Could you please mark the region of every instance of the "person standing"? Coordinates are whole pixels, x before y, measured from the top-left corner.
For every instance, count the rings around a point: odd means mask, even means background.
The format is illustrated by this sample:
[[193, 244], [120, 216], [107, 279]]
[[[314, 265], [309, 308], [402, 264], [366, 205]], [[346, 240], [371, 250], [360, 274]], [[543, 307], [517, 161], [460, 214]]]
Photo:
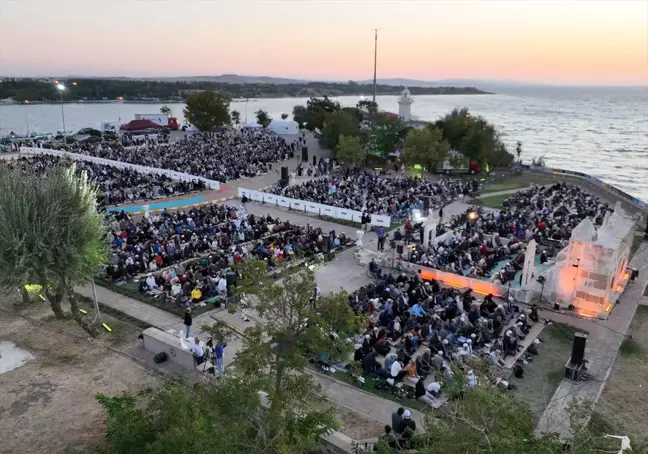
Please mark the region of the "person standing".
[[214, 355], [216, 359], [216, 365], [219, 378], [221, 376], [222, 376], [224, 369], [224, 358], [223, 360], [224, 348], [225, 348], [227, 344], [217, 344], [214, 349]]
[[192, 324], [192, 320], [191, 309], [187, 307], [184, 318], [185, 332], [185, 339], [187, 339], [188, 340], [190, 336], [190, 332]]
[[196, 361], [196, 365], [201, 365], [204, 361], [204, 348], [201, 343], [199, 338], [195, 336], [194, 344], [192, 344], [191, 350], [194, 355]]
[[395, 413], [394, 411], [391, 415], [392, 428], [396, 433], [400, 433], [397, 431], [399, 430], [402, 423], [403, 418], [403, 414], [406, 410], [402, 407], [399, 407]]
[[382, 252], [384, 251], [385, 235], [385, 230], [381, 227], [380, 227], [376, 230], [376, 234], [378, 239], [378, 251]]

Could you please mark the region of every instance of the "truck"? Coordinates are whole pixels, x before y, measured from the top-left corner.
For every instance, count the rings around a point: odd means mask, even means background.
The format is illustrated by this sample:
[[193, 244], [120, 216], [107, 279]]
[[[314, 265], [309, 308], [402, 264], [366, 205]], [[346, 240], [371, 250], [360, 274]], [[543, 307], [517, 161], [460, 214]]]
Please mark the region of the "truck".
[[172, 130], [179, 130], [179, 124], [177, 118], [173, 117], [170, 117], [166, 114], [135, 114], [135, 120], [149, 120], [163, 127], [166, 127]]

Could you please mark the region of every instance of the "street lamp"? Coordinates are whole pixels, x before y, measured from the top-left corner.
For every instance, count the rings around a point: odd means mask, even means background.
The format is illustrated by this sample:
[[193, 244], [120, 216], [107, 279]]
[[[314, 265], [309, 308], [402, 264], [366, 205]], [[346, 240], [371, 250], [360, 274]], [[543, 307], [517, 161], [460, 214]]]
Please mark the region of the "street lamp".
[[62, 135], [65, 136], [66, 129], [65, 122], [64, 110], [63, 101], [63, 92], [64, 92], [66, 88], [63, 84], [60, 83], [56, 85], [56, 87], [60, 93], [60, 97], [61, 109], [63, 128]]
[[26, 135], [29, 136], [30, 132], [29, 131], [29, 122], [28, 118], [27, 105], [28, 105], [30, 101], [29, 100], [25, 100], [24, 102], [25, 106], [25, 115], [26, 127], [27, 131]]

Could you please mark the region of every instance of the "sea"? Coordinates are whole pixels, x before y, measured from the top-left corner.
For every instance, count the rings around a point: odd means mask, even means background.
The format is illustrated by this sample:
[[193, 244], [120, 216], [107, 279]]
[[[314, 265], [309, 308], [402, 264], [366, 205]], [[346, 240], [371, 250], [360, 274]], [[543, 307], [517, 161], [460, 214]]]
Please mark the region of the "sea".
[[[522, 142], [522, 160], [528, 163], [534, 158], [543, 157], [547, 166], [583, 172], [598, 177], [636, 197], [648, 202], [648, 87], [579, 87], [526, 86], [522, 87], [504, 87], [489, 95], [435, 95], [414, 97], [412, 116], [419, 120], [434, 121], [455, 108], [467, 107], [473, 115], [482, 116], [497, 126], [505, 143], [512, 152], [518, 140]], [[132, 120], [135, 114], [158, 113], [163, 104], [142, 104], [116, 103], [112, 104], [67, 104], [63, 105], [66, 129], [75, 131], [85, 127], [98, 128], [102, 122]], [[12, 131], [17, 133], [36, 132], [48, 133], [62, 130], [61, 104], [31, 105], [0, 105], [0, 137]], [[265, 110], [276, 120], [285, 112], [291, 118], [294, 105], [305, 105], [307, 98], [264, 99], [236, 100], [230, 104], [231, 109], [241, 112], [242, 121], [253, 121], [257, 110]], [[381, 110], [398, 112], [397, 98], [393, 96], [378, 96], [377, 101]], [[334, 97], [343, 106], [353, 106], [364, 97], [358, 96]], [[183, 104], [168, 104], [173, 115], [184, 121]]]

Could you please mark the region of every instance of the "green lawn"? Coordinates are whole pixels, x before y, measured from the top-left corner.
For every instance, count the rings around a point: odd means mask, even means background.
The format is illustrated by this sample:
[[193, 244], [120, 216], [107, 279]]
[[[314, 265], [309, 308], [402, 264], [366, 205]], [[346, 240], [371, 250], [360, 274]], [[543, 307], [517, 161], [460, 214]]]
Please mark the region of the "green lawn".
[[[372, 394], [374, 394], [382, 398], [396, 402], [402, 406], [412, 408], [421, 411], [429, 410], [431, 408], [425, 404], [414, 399], [400, 399], [390, 392], [376, 388], [374, 379], [370, 377], [365, 377], [365, 384], [361, 389]], [[353, 382], [352, 376], [345, 372], [338, 371], [333, 373], [333, 377], [354, 387], [358, 387]]]
[[532, 184], [536, 185], [545, 184], [552, 184], [561, 180], [558, 176], [551, 174], [547, 174], [532, 172], [523, 172], [514, 174], [506, 175], [500, 177], [496, 175], [488, 178], [484, 186], [483, 193], [495, 192], [507, 190], [528, 188]]
[[521, 380], [512, 376], [509, 381], [517, 387], [515, 392], [519, 398], [530, 406], [534, 420], [537, 424], [548, 403], [563, 379], [565, 365], [571, 354], [574, 329], [568, 325], [554, 324], [544, 328], [539, 337], [544, 342], [537, 346], [539, 354], [533, 357], [533, 362], [522, 366], [524, 370], [524, 376]]
[[641, 444], [645, 447], [648, 442], [644, 415], [648, 415], [648, 307], [639, 306], [630, 327], [631, 338], [624, 339], [617, 358], [599, 401], [594, 408], [594, 413], [590, 422], [590, 429], [597, 434], [621, 434], [629, 436], [632, 441], [632, 447], [638, 452], [648, 452], [642, 449]]
[[499, 209], [503, 208], [503, 201], [512, 196], [512, 194], [502, 194], [504, 195], [499, 195], [488, 197], [479, 198], [471, 201], [470, 203], [473, 204], [491, 208]]

